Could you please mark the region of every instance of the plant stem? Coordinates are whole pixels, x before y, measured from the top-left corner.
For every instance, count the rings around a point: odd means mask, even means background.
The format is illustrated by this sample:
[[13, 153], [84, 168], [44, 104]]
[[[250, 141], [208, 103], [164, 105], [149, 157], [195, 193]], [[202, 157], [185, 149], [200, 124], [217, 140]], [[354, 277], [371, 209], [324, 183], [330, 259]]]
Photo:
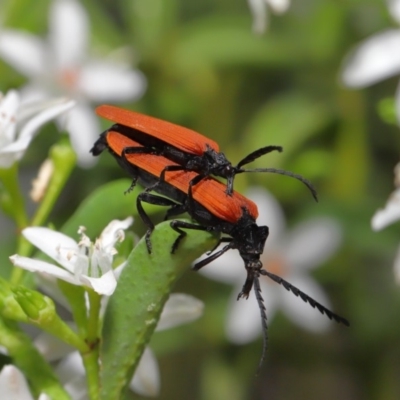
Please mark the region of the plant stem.
[[89, 353], [81, 353], [86, 372], [89, 396], [91, 400], [98, 400], [99, 396], [99, 321], [99, 317], [101, 302], [101, 296], [89, 288], [87, 291], [89, 298], [89, 313], [87, 329], [87, 336], [86, 341], [90, 348]]

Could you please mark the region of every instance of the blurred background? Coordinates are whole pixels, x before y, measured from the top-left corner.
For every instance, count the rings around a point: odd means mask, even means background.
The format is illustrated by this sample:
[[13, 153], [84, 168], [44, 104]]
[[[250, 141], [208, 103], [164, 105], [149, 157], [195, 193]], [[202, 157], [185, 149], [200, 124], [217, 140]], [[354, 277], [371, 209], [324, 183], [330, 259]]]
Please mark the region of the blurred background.
[[[231, 161], [236, 163], [253, 150], [268, 145], [282, 145], [285, 152], [264, 156], [251, 166], [284, 168], [303, 175], [313, 182], [319, 193], [319, 203], [315, 203], [306, 189], [293, 179], [271, 174], [244, 174], [237, 177], [234, 188], [243, 193], [254, 187], [266, 188], [276, 197], [284, 212], [288, 231], [299, 224], [318, 217], [328, 218], [339, 227], [341, 239], [337, 248], [308, 274], [323, 288], [333, 310], [350, 321], [350, 328], [332, 323], [322, 332], [304, 328], [278, 310], [269, 321], [269, 349], [259, 376], [255, 376], [262, 346], [261, 336], [244, 344], [232, 343], [226, 336], [225, 322], [232, 286], [188, 271], [175, 290], [191, 294], [205, 302], [204, 316], [194, 323], [154, 335], [151, 344], [161, 367], [161, 399], [310, 399], [400, 399], [400, 288], [394, 277], [393, 266], [399, 243], [400, 225], [395, 224], [379, 232], [372, 232], [371, 219], [376, 210], [383, 207], [394, 188], [393, 170], [399, 159], [400, 136], [395, 114], [394, 98], [399, 77], [390, 78], [363, 89], [346, 89], [340, 78], [345, 58], [362, 40], [386, 29], [397, 27], [384, 2], [376, 0], [333, 1], [329, 0], [293, 0], [285, 14], [276, 15], [268, 7], [265, 33], [254, 32], [252, 13], [247, 0], [211, 0], [195, 1], [173, 0], [85, 0], [80, 3], [89, 22], [87, 57], [115, 61], [141, 72], [147, 82], [141, 93], [118, 102], [121, 106], [189, 127], [215, 140]], [[57, 227], [64, 223], [84, 198], [102, 184], [126, 176], [110, 156], [104, 155], [92, 167], [77, 167], [59, 201], [51, 220]], [[31, 0], [2, 0], [0, 7], [0, 41], [3, 29], [28, 32], [44, 42], [51, 41], [50, 10], [54, 1], [42, 0], [33, 6]], [[48, 152], [50, 145], [59, 139], [53, 124], [48, 124], [35, 139], [24, 158], [21, 168], [21, 180], [28, 186]], [[3, 56], [0, 60], [0, 88], [3, 93], [12, 88], [23, 89], [32, 80]], [[7, 275], [9, 267], [8, 257], [15, 249], [14, 226], [2, 218], [2, 237], [1, 256], [2, 274]], [[92, 108], [104, 102], [117, 104], [114, 98], [104, 97], [104, 101], [85, 100]], [[64, 91], [45, 82], [51, 94], [59, 95]], [[81, 101], [82, 94], [65, 88], [65, 93]], [[133, 230], [140, 234], [143, 230], [138, 219]], [[99, 133], [110, 125], [97, 119], [101, 126]]]

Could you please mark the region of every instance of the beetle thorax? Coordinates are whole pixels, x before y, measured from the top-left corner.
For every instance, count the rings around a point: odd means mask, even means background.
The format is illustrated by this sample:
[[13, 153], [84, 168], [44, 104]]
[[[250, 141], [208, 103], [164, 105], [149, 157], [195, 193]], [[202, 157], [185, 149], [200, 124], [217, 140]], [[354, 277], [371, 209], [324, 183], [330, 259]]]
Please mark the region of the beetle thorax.
[[255, 254], [257, 259], [263, 252], [266, 240], [268, 236], [269, 230], [267, 226], [258, 226], [248, 213], [244, 213], [241, 219], [237, 223], [235, 227], [230, 234], [234, 240], [235, 246], [239, 251], [242, 258], [245, 259], [250, 256], [251, 259]]

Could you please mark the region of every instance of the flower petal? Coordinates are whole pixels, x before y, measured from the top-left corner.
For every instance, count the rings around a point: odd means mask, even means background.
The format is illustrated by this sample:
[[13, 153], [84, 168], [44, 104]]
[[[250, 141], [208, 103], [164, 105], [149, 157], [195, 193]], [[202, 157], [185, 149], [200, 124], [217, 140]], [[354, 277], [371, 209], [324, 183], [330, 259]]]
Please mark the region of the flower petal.
[[15, 161], [20, 159], [24, 154], [38, 128], [55, 117], [73, 107], [74, 103], [73, 101], [67, 101], [62, 104], [54, 106], [43, 111], [31, 119], [22, 129], [17, 140], [9, 145], [0, 149], [0, 167], [7, 168], [11, 166]]
[[97, 140], [100, 130], [100, 126], [98, 121], [94, 114], [93, 110], [84, 102], [79, 102], [65, 117], [65, 129], [69, 132], [72, 146], [77, 154], [78, 164], [82, 167], [87, 168], [93, 165], [96, 161], [92, 154], [90, 154], [90, 150], [93, 146], [93, 143]]
[[356, 88], [368, 86], [384, 79], [400, 73], [400, 30], [396, 30], [392, 29], [378, 34], [362, 42], [347, 58], [344, 63], [344, 67], [342, 73], [342, 78], [345, 85]]
[[139, 363], [132, 380], [129, 385], [130, 389], [134, 391], [138, 394], [144, 396], [148, 396], [155, 397], [159, 395], [160, 387], [160, 375], [158, 366], [157, 361], [155, 357], [150, 348], [146, 347], [143, 353]]
[[113, 270], [110, 270], [98, 278], [93, 278], [86, 275], [80, 275], [79, 278], [82, 283], [86, 286], [90, 287], [99, 294], [108, 296], [112, 295], [116, 287], [117, 283]]
[[55, 371], [67, 392], [69, 393], [72, 399], [77, 400], [87, 400], [87, 384], [86, 380], [85, 371], [80, 354], [76, 350], [65, 357], [57, 366]]
[[394, 262], [394, 271], [395, 281], [399, 286], [400, 284], [400, 248], [399, 246]]
[[400, 218], [400, 189], [396, 189], [391, 195], [384, 209], [378, 210], [374, 215], [371, 222], [372, 228], [373, 230], [378, 231], [391, 224], [399, 220]]
[[127, 229], [132, 225], [133, 221], [133, 217], [129, 217], [124, 220], [113, 220], [105, 227], [100, 236], [101, 244], [103, 249], [110, 249], [114, 246], [116, 242], [123, 238], [123, 235], [121, 238], [120, 233]]
[[55, 0], [50, 10], [49, 21], [49, 37], [56, 64], [56, 68], [61, 69], [78, 66], [86, 56], [87, 52], [90, 27], [87, 14], [85, 10], [78, 1], [71, 0]]
[[238, 344], [243, 344], [252, 341], [258, 337], [261, 331], [261, 326], [260, 313], [256, 298], [255, 299], [254, 289], [250, 294], [248, 299], [243, 299], [237, 300], [237, 295], [241, 288], [237, 287], [230, 297], [225, 328], [228, 339], [232, 342]]
[[73, 275], [65, 270], [61, 268], [43, 261], [33, 259], [16, 255], [10, 257], [11, 262], [16, 266], [32, 272], [39, 272], [43, 274], [47, 274], [75, 285], [80, 285], [81, 283], [77, 281]]
[[[224, 283], [230, 284], [234, 284], [243, 277], [245, 273], [243, 261], [237, 252], [230, 250], [224, 254], [208, 265], [207, 265], [200, 270], [201, 275], [205, 276], [211, 279]], [[199, 261], [207, 257], [204, 255], [195, 261]], [[215, 251], [222, 249], [223, 245], [220, 245]]]
[[0, 149], [0, 168], [8, 168], [12, 166], [15, 161], [21, 158], [30, 144], [30, 140], [28, 138], [24, 138], [12, 143], [11, 144]]
[[290, 232], [283, 246], [283, 252], [288, 264], [295, 270], [304, 269], [310, 270], [320, 265], [332, 255], [339, 247], [341, 240], [341, 230], [339, 224], [334, 220], [330, 218], [316, 218], [300, 224]]
[[279, 14], [281, 14], [287, 11], [290, 5], [290, 0], [266, 0], [269, 5], [274, 12], [274, 13]]
[[156, 328], [156, 331], [160, 331], [191, 322], [199, 318], [203, 314], [204, 306], [203, 302], [192, 296], [184, 294], [174, 293], [169, 298], [164, 306], [161, 316]]
[[67, 258], [72, 258], [75, 253], [79, 253], [79, 248], [77, 243], [70, 237], [61, 233], [44, 227], [27, 227], [22, 232], [23, 236], [30, 242], [44, 253], [56, 261], [66, 269], [72, 273], [75, 272], [74, 264]]
[[59, 100], [60, 104], [56, 100], [54, 105], [48, 108], [41, 112], [31, 119], [25, 125], [21, 130], [20, 135], [21, 138], [27, 138], [31, 139], [34, 134], [38, 128], [59, 115], [71, 109], [75, 104], [74, 100], [64, 99]]
[[24, 376], [19, 369], [12, 365], [7, 365], [2, 368], [0, 375], [0, 379], [1, 397], [8, 400], [34, 400], [31, 394], [26, 380]]
[[266, 243], [266, 250], [268, 247], [273, 247], [279, 242], [280, 238], [283, 234], [286, 225], [285, 218], [282, 208], [279, 203], [273, 195], [263, 188], [259, 187], [252, 187], [246, 192], [246, 196], [257, 204], [259, 212], [259, 216], [257, 219], [257, 225], [265, 225], [269, 227], [270, 231], [268, 239]]
[[81, 91], [90, 99], [97, 102], [119, 102], [138, 99], [142, 96], [147, 86], [145, 77], [139, 70], [133, 70], [128, 66], [118, 63], [92, 61], [83, 66], [81, 72], [78, 85]]
[[254, 33], [260, 34], [264, 33], [267, 27], [268, 23], [268, 19], [267, 6], [265, 0], [248, 0], [248, 2], [253, 19], [253, 23], [252, 28]]
[[17, 117], [20, 100], [18, 92], [14, 90], [9, 90], [4, 98], [0, 92], [0, 149], [7, 145], [15, 140], [16, 124]]
[[[294, 296], [293, 294], [283, 290], [282, 287], [281, 304], [282, 309], [288, 317], [290, 319], [296, 324], [306, 330], [317, 332], [323, 332], [329, 329], [332, 324], [326, 316], [321, 314], [317, 309], [313, 309], [308, 303], [306, 303], [299, 297]], [[326, 307], [330, 309], [330, 301], [320, 286], [312, 279], [304, 276], [300, 277], [291, 276], [290, 283]]]
[[41, 74], [46, 65], [46, 50], [45, 45], [39, 38], [27, 33], [15, 30], [2, 30], [0, 37], [0, 57], [3, 59], [22, 74], [28, 77], [33, 78]]
[[400, 1], [398, 0], [387, 0], [387, 3], [390, 13], [395, 20], [400, 24]]
[[[72, 101], [68, 98], [64, 97], [53, 98], [49, 98], [43, 91], [38, 92], [32, 87], [25, 86], [22, 92], [22, 96], [21, 105], [18, 111], [17, 119], [17, 123], [22, 126], [25, 123], [43, 111], [45, 111], [57, 106], [61, 106], [67, 104]], [[27, 94], [25, 89], [33, 90], [33, 92]]]
[[[395, 110], [398, 124], [400, 125], [400, 81], [399, 83], [396, 90], [395, 97]], [[399, 180], [399, 185], [397, 186], [400, 186], [400, 182]]]

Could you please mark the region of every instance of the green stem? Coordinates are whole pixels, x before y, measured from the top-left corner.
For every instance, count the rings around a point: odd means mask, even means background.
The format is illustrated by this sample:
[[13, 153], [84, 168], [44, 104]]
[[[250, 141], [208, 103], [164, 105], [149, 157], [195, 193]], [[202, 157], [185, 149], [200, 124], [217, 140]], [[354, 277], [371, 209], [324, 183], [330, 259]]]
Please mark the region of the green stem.
[[[24, 200], [18, 184], [18, 165], [16, 162], [10, 169], [0, 169], [0, 179], [3, 185], [3, 191], [1, 198], [1, 205], [4, 211], [13, 218], [16, 223], [19, 232], [28, 225], [28, 217], [25, 210]], [[17, 267], [13, 267], [11, 277], [11, 283], [17, 283], [21, 281], [24, 273], [23, 270]], [[18, 243], [18, 251], [24, 249], [27, 243], [25, 239], [19, 236]], [[24, 250], [29, 251], [31, 247], [28, 243], [28, 248]], [[27, 253], [21, 253], [21, 255], [27, 255]]]
[[[29, 256], [33, 248], [33, 245], [29, 242], [21, 235], [20, 235], [18, 239], [17, 251], [16, 253], [22, 256]], [[13, 267], [12, 273], [11, 275], [10, 282], [15, 285], [17, 285], [21, 283], [26, 271], [24, 269], [17, 267]]]
[[82, 358], [83, 362], [86, 372], [86, 376], [88, 388], [88, 392], [90, 400], [99, 400], [99, 344], [97, 341], [93, 346], [90, 352], [86, 353], [81, 353]]
[[58, 285], [64, 295], [67, 299], [71, 309], [72, 314], [80, 336], [83, 338], [87, 338], [87, 331], [88, 319], [86, 311], [85, 291], [82, 286], [73, 285], [62, 280], [58, 280]]
[[[33, 324], [57, 337], [66, 343], [76, 348], [81, 352], [88, 352], [90, 349], [86, 342], [65, 323], [58, 315], [53, 300], [36, 291], [28, 289], [22, 286], [18, 286], [11, 289], [14, 297], [28, 318], [28, 322]], [[9, 318], [13, 318], [12, 313]]]
[[50, 158], [54, 166], [54, 171], [44, 196], [31, 222], [31, 226], [40, 226], [44, 224], [54, 205], [66, 183], [75, 165], [76, 157], [69, 143], [62, 142], [55, 145], [50, 149]]
[[2, 198], [1, 205], [5, 212], [12, 217], [15, 221], [19, 230], [21, 230], [28, 225], [28, 219], [27, 215], [25, 211], [24, 200], [18, 184], [18, 164], [15, 162], [13, 166], [7, 169], [0, 169], [0, 179], [2, 183], [5, 190]]
[[36, 394], [45, 393], [52, 399], [63, 400], [71, 400], [71, 398], [61, 385], [50, 367], [33, 345], [31, 339], [20, 330], [16, 323], [10, 321], [6, 321], [0, 318], [0, 343], [7, 349], [9, 354], [12, 358], [14, 363], [24, 374], [27, 378]]
[[87, 380], [89, 396], [91, 400], [98, 400], [99, 396], [99, 317], [101, 302], [101, 296], [89, 288], [87, 291], [89, 298], [89, 302], [90, 306], [89, 311], [89, 315], [87, 329], [87, 343], [91, 349], [89, 353], [81, 354], [86, 371]]
[[88, 289], [87, 291], [89, 298], [89, 302], [90, 306], [87, 333], [87, 341], [89, 345], [98, 341], [99, 333], [99, 315], [101, 303], [101, 296], [91, 289]]

